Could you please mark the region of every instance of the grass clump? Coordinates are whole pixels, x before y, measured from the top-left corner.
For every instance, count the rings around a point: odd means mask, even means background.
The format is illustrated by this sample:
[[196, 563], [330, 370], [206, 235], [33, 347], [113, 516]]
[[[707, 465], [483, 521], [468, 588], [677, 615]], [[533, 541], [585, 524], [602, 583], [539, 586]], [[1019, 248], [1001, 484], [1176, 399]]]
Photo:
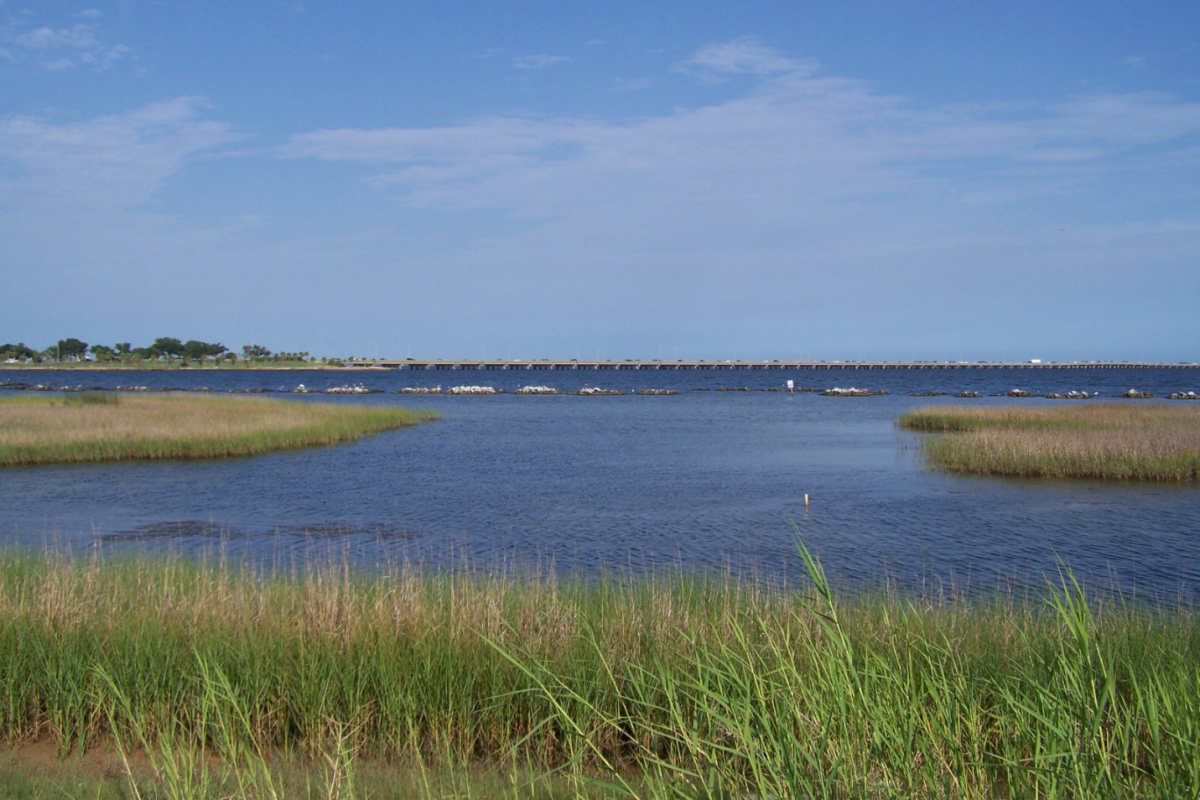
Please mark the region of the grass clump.
[[338, 443], [435, 418], [435, 413], [388, 406], [307, 403], [266, 398], [171, 395], [122, 397], [114, 394], [83, 393], [59, 397], [41, 395], [0, 398], [0, 466], [152, 459], [185, 459], [247, 456], [278, 450]]
[[898, 418], [898, 425], [914, 431], [943, 434], [921, 443], [929, 464], [947, 471], [970, 474], [1062, 478], [1086, 478], [1159, 481], [1196, 481], [1200, 475], [1200, 408], [1108, 403], [1098, 405], [1042, 408], [1004, 407], [982, 408], [934, 407], [907, 412]]
[[[1200, 623], [1190, 606], [1148, 607], [1094, 601], [1067, 575], [1041, 598], [978, 601], [835, 593], [810, 557], [811, 584], [802, 591], [765, 583], [679, 574], [633, 580], [562, 581], [469, 571], [426, 573], [400, 565], [385, 575], [365, 575], [332, 565], [299, 573], [263, 575], [223, 565], [171, 560], [83, 561], [8, 553], [0, 558], [0, 734], [9, 744], [51, 743], [59, 755], [115, 751], [127, 779], [148, 797], [308, 797], [288, 788], [289, 770], [323, 770], [332, 788], [320, 796], [438, 796], [369, 789], [368, 775], [385, 771], [413, 786], [459, 774], [465, 782], [444, 796], [704, 798], [915, 797], [1194, 797], [1200, 784]], [[473, 791], [472, 774], [525, 776], [492, 794]]]

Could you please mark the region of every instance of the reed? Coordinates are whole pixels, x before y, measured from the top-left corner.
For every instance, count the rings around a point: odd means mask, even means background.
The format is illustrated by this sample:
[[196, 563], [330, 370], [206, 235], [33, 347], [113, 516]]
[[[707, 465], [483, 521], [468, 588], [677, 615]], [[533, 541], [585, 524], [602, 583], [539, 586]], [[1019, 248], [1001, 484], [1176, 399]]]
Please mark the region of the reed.
[[307, 403], [255, 397], [214, 397], [187, 395], [130, 396], [83, 393], [60, 396], [35, 395], [0, 398], [0, 466], [148, 459], [185, 459], [247, 456], [278, 450], [338, 443], [435, 418], [435, 413], [388, 406]]
[[[467, 785], [446, 796], [543, 797], [1166, 797], [1195, 796], [1200, 784], [1200, 623], [1191, 606], [1150, 607], [1091, 598], [1066, 574], [1039, 597], [1002, 595], [986, 600], [836, 593], [805, 551], [812, 582], [801, 588], [676, 572], [634, 579], [560, 580], [466, 570], [432, 573], [399, 564], [385, 574], [361, 574], [336, 564], [264, 575], [216, 561], [83, 559], [11, 553], [0, 555], [0, 733], [8, 743], [51, 742], [61, 755], [116, 748], [132, 787], [167, 798], [305, 796], [286, 790], [290, 765], [325, 770], [341, 797], [365, 796], [364, 776], [384, 770], [411, 785], [460, 775]], [[526, 776], [490, 795], [473, 793], [471, 779], [482, 774]]]
[[986, 408], [933, 407], [911, 411], [898, 417], [898, 425], [913, 430], [940, 435], [922, 442], [922, 448], [930, 465], [957, 473], [1058, 478], [1086, 478], [1159, 481], [1196, 481], [1200, 475], [1200, 408], [1148, 404], [1142, 405], [1108, 403], [1083, 406], [1060, 406], [1036, 409], [1009, 406]]

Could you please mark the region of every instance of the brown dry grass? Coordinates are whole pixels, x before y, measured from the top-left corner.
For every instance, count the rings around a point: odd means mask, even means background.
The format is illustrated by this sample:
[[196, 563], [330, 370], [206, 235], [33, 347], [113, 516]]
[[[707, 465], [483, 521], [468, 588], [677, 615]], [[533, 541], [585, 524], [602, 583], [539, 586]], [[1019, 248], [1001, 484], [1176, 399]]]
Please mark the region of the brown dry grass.
[[142, 459], [205, 458], [253, 455], [275, 450], [336, 443], [433, 418], [434, 414], [390, 406], [309, 403], [252, 397], [212, 397], [188, 395], [136, 396], [47, 396], [25, 396], [0, 399], [0, 466]]
[[1045, 477], [1071, 477], [1128, 480], [1195, 481], [1200, 473], [1200, 408], [1159, 404], [1106, 403], [1086, 406], [1060, 406], [1033, 409], [1016, 406], [989, 408], [933, 407], [910, 412], [899, 417], [899, 424], [909, 429], [943, 435], [923, 443], [924, 452], [931, 465], [958, 473]]

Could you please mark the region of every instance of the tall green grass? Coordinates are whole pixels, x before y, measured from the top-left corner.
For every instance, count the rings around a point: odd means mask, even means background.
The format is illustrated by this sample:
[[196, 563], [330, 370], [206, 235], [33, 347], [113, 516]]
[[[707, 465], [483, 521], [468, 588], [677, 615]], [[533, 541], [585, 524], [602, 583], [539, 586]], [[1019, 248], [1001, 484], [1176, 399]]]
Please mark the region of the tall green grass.
[[0, 466], [148, 459], [185, 459], [248, 456], [278, 450], [338, 443], [436, 418], [432, 411], [416, 411], [400, 407], [298, 402], [270, 398], [191, 396], [125, 396], [83, 393], [61, 397], [40, 395], [0, 398]]
[[1111, 403], [1094, 405], [1033, 408], [1008, 406], [987, 408], [930, 407], [901, 414], [896, 421], [904, 428], [938, 435], [924, 441], [921, 446], [930, 465], [957, 473], [1038, 477], [1166, 481], [1194, 481], [1200, 478], [1200, 408], [1153, 404], [1137, 405]]
[[802, 589], [679, 573], [635, 579], [553, 580], [467, 570], [429, 573], [400, 565], [385, 575], [366, 575], [335, 565], [265, 576], [222, 564], [174, 560], [84, 560], [7, 553], [0, 557], [0, 731], [7, 742], [52, 741], [63, 756], [115, 745], [138, 774], [138, 752], [146, 755], [150, 784], [165, 797], [269, 797], [282, 791], [281, 763], [326, 764], [349, 798], [357, 774], [383, 763], [408, 776], [478, 768], [555, 776], [573, 792], [630, 797], [1194, 797], [1200, 789], [1200, 623], [1190, 606], [1149, 607], [1090, 597], [1068, 574], [1047, 587], [1044, 598], [999, 595], [990, 600], [837, 593], [810, 558], [811, 583]]

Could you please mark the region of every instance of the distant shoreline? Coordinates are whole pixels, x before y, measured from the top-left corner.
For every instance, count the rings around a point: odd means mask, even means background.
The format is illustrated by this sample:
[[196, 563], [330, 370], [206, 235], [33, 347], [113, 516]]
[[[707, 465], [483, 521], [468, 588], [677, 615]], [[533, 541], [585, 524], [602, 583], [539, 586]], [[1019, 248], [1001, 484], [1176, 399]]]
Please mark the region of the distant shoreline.
[[478, 371], [538, 370], [545, 371], [767, 371], [872, 370], [1126, 370], [1149, 369], [1200, 370], [1200, 363], [1132, 362], [997, 362], [873, 361], [700, 361], [575, 360], [563, 361], [546, 359], [526, 360], [379, 359], [332, 364], [317, 362], [271, 362], [193, 364], [141, 362], [130, 364], [84, 362], [0, 364], [0, 370], [89, 371], [244, 371], [248, 370], [295, 371], [327, 370], [336, 371], [424, 371], [447, 370]]
[[276, 365], [272, 364], [209, 364], [201, 365], [160, 364], [144, 363], [136, 364], [56, 363], [54, 364], [0, 364], [0, 371], [90, 371], [136, 372], [141, 371], [151, 372], [174, 371], [190, 372], [207, 371], [310, 371], [317, 370], [346, 371], [351, 367], [319, 364], [311, 364], [307, 365], [291, 364]]

